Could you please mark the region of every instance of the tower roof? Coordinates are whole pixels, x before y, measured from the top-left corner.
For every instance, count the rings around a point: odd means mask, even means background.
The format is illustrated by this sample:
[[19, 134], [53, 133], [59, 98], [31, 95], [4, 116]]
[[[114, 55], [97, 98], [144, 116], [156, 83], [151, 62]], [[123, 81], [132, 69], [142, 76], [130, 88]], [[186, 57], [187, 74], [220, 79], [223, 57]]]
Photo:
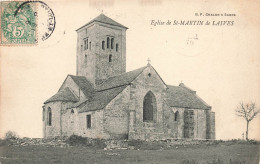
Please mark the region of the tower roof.
[[107, 24], [120, 27], [127, 29], [129, 29], [125, 26], [124, 26], [121, 24], [106, 16], [102, 13], [103, 14], [101, 14], [89, 22], [78, 29], [75, 31], [77, 31], [86, 26], [94, 22], [98, 22]]

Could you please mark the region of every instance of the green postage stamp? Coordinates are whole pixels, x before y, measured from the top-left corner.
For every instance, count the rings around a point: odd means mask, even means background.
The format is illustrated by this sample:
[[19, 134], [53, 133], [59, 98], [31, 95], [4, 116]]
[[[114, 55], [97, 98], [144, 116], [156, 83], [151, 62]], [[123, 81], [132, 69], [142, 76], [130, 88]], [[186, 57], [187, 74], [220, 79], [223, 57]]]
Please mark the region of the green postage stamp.
[[0, 45], [15, 45], [33, 45], [37, 43], [37, 19], [36, 4], [34, 3], [24, 3], [24, 1], [1, 1], [1, 32]]

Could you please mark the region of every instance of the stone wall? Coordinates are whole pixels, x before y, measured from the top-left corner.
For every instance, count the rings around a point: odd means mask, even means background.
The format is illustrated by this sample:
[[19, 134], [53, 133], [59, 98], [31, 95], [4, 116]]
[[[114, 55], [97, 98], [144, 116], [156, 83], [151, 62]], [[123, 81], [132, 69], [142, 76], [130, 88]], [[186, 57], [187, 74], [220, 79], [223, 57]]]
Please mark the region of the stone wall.
[[[164, 109], [163, 107], [164, 113], [163, 121], [164, 123], [164, 132], [168, 137], [169, 138], [183, 138], [184, 119], [184, 109], [182, 108], [170, 107], [166, 104], [164, 104]], [[178, 112], [178, 116], [175, 122], [175, 113]]]
[[70, 136], [74, 134], [77, 135], [81, 134], [79, 132], [79, 119], [78, 112], [76, 108], [71, 108], [73, 109], [65, 109], [62, 113], [62, 136]]
[[206, 110], [198, 109], [194, 109], [194, 139], [206, 139]]
[[[125, 60], [126, 52], [125, 47], [126, 31], [125, 29], [107, 25], [103, 24], [99, 24], [98, 28], [96, 29], [95, 29], [98, 36], [96, 45], [97, 46], [96, 51], [96, 80], [103, 79], [123, 73], [126, 71], [126, 58]], [[110, 46], [108, 49], [107, 46], [107, 37], [115, 39], [114, 40], [114, 47], [115, 48], [111, 49], [111, 42], [110, 41]], [[105, 41], [105, 48], [103, 51], [102, 46], [102, 41]], [[112, 60], [110, 63], [109, 60], [109, 55], [112, 55]], [[118, 44], [118, 51], [116, 51], [116, 44]]]
[[[51, 102], [46, 104], [45, 105], [45, 119], [43, 123], [44, 133], [44, 137], [60, 136], [60, 116], [61, 106], [61, 102]], [[48, 108], [50, 108], [52, 113], [51, 126], [47, 125], [48, 116]]]
[[[103, 130], [104, 123], [103, 122], [103, 110], [98, 110], [96, 111], [92, 111], [81, 113], [78, 114], [79, 118], [79, 135], [84, 137], [95, 138], [106, 138], [108, 137], [104, 135]], [[91, 128], [87, 128], [87, 115], [91, 115]]]
[[[44, 105], [45, 111], [43, 114], [44, 114], [43, 129], [44, 137], [50, 137], [61, 136], [62, 132], [62, 114], [65, 109], [69, 107], [72, 103], [73, 102], [66, 102], [56, 101], [54, 102], [50, 102]], [[52, 116], [51, 126], [50, 127], [47, 123], [48, 116], [48, 108], [51, 108]]]
[[[131, 119], [135, 119], [134, 120], [130, 120], [130, 122], [134, 122], [134, 127], [131, 127], [131, 133], [129, 134], [129, 138], [132, 139], [149, 139], [156, 138], [164, 134], [163, 127], [163, 95], [166, 87], [162, 80], [160, 78], [152, 67], [147, 67], [132, 83], [130, 89], [130, 100], [129, 109], [131, 112]], [[145, 96], [150, 90], [154, 95], [156, 100], [157, 108], [157, 114], [153, 121], [148, 122], [144, 122], [143, 119], [143, 101]]]
[[[200, 139], [206, 139], [206, 129], [207, 131], [206, 125], [206, 121], [207, 117], [206, 112], [205, 110], [197, 109], [186, 109], [182, 108], [168, 107], [165, 103], [164, 112], [164, 133], [167, 134], [165, 137], [172, 138], [179, 138]], [[179, 116], [178, 114], [178, 118], [175, 122], [175, 115], [174, 115], [178, 110]]]
[[210, 112], [210, 139], [215, 139], [215, 112]]
[[[94, 24], [90, 25], [86, 26], [88, 27], [83, 28], [79, 31], [78, 31], [77, 50], [77, 75], [87, 77], [88, 80], [94, 84], [95, 80], [95, 51], [96, 47], [93, 45], [95, 45], [96, 37], [94, 32], [96, 27], [97, 29], [98, 27], [98, 25]], [[84, 48], [84, 40], [87, 40], [89, 45], [89, 42], [91, 42], [91, 50], [90, 47], [87, 49]]]
[[[77, 75], [86, 76], [88, 80], [95, 84], [96, 81], [120, 74], [126, 71], [126, 29], [122, 28], [97, 22], [95, 22], [83, 28], [78, 31], [77, 50]], [[111, 45], [107, 49], [107, 37], [114, 38], [114, 46], [112, 50]], [[84, 50], [84, 40], [88, 39], [88, 49]], [[105, 47], [106, 48], [102, 49], [102, 41], [105, 41]], [[109, 55], [112, 55], [112, 60], [113, 61], [109, 62]], [[116, 44], [118, 44], [118, 51], [116, 51]], [[90, 41], [91, 43], [91, 49], [90, 46]], [[81, 48], [83, 45], [83, 50]]]
[[128, 112], [130, 97], [130, 87], [127, 87], [118, 95], [107, 105], [104, 111], [104, 133], [106, 133], [109, 137], [110, 138], [117, 138], [126, 139], [128, 138], [129, 126], [129, 110]]

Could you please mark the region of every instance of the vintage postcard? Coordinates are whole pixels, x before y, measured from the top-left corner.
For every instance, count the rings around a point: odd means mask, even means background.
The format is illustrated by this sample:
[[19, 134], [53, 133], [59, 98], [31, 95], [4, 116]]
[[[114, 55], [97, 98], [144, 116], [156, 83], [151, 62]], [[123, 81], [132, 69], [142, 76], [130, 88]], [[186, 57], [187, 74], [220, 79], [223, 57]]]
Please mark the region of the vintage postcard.
[[181, 163], [259, 163], [260, 125], [260, 1], [225, 0], [189, 0], [185, 1], [169, 0], [78, 0], [74, 1], [66, 0], [5, 0], [0, 2], [0, 125], [0, 163]]

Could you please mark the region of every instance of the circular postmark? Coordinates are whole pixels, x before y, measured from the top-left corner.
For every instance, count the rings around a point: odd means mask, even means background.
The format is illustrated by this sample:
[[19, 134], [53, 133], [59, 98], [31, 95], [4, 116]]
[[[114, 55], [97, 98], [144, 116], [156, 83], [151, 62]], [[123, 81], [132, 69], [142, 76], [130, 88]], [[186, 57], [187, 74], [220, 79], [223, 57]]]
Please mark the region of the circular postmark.
[[[44, 41], [50, 37], [54, 31], [55, 29], [56, 22], [54, 13], [50, 7], [45, 3], [41, 1], [25, 1], [27, 2], [23, 2], [17, 9], [15, 13], [16, 14], [20, 12], [20, 9], [22, 9], [24, 5], [25, 6], [29, 4], [34, 3], [39, 5], [36, 12], [34, 14], [35, 17], [38, 17], [38, 31], [39, 41]], [[29, 23], [31, 23], [30, 21]]]

